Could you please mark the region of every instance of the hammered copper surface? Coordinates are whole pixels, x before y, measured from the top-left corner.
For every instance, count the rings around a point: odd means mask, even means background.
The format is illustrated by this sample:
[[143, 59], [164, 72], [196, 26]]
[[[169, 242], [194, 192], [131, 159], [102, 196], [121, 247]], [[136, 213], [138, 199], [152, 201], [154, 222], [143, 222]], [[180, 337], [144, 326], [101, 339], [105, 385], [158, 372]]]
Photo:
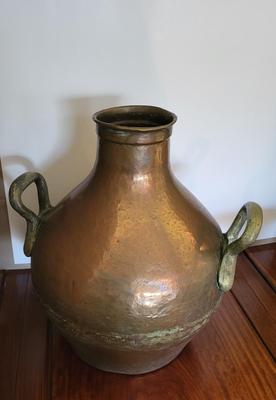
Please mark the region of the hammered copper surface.
[[[173, 113], [157, 108], [146, 106], [131, 106], [109, 109], [96, 114], [94, 118], [98, 125], [99, 143], [96, 165], [88, 178], [55, 207], [51, 207], [46, 192], [45, 211], [42, 205], [33, 231], [37, 239], [30, 238], [30, 246], [33, 283], [49, 316], [82, 359], [99, 369], [130, 374], [144, 373], [162, 367], [178, 355], [191, 338], [207, 321], [219, 302], [223, 291], [229, 289], [233, 278], [237, 252], [231, 236], [223, 235], [219, 227], [207, 211], [173, 176], [169, 163], [169, 138], [172, 126], [176, 119]], [[238, 234], [247, 219], [246, 240], [242, 243], [243, 247], [256, 238], [261, 222], [261, 214], [253, 214], [260, 209], [253, 203], [253, 208], [242, 208], [242, 218], [235, 219], [235, 228], [231, 227], [231, 233]], [[22, 212], [21, 193], [27, 185], [25, 175], [11, 186], [11, 204], [33, 225], [33, 218], [26, 218], [26, 207]], [[44, 188], [43, 177], [35, 175], [31, 179]]]

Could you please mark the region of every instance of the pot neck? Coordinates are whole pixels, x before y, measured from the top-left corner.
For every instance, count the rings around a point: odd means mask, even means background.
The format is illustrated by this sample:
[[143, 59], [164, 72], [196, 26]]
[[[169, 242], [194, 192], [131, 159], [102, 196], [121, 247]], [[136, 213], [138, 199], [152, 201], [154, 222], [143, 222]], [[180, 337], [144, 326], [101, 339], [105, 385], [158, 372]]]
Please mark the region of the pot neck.
[[157, 143], [142, 145], [133, 145], [116, 143], [106, 140], [100, 138], [99, 143], [98, 154], [96, 166], [96, 170], [106, 170], [110, 174], [115, 174], [117, 173], [136, 176], [137, 180], [139, 176], [153, 174], [162, 174], [169, 169], [169, 139]]
[[169, 138], [172, 131], [172, 127], [176, 120], [176, 116], [172, 113], [159, 107], [138, 105], [116, 107], [100, 111], [92, 116], [97, 125], [97, 133], [99, 137], [99, 144], [98, 159], [96, 171], [103, 168], [109, 175], [118, 172], [122, 175], [132, 175], [138, 177], [147, 174], [157, 174], [168, 169], [168, 149]]

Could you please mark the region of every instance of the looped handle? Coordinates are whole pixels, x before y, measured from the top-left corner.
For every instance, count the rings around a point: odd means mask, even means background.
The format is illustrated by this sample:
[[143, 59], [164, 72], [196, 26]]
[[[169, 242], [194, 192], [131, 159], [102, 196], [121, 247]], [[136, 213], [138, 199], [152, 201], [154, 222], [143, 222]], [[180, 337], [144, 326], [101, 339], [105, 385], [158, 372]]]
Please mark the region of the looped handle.
[[[257, 203], [251, 202], [247, 202], [240, 210], [229, 229], [224, 235], [225, 243], [224, 241], [223, 255], [218, 274], [218, 287], [224, 292], [230, 290], [234, 281], [236, 262], [238, 254], [254, 243], [261, 229], [263, 218], [262, 208]], [[246, 226], [242, 235], [238, 238], [239, 235], [246, 222]]]
[[[24, 252], [26, 256], [30, 256], [33, 246], [35, 242], [39, 226], [43, 215], [52, 208], [49, 199], [47, 184], [44, 178], [41, 174], [34, 172], [28, 172], [21, 175], [13, 181], [10, 187], [9, 192], [9, 200], [12, 207], [22, 216], [26, 219], [27, 223], [27, 230], [24, 245]], [[36, 185], [38, 195], [39, 211], [38, 215], [37, 215], [23, 204], [22, 199], [22, 195], [25, 189], [34, 182]]]

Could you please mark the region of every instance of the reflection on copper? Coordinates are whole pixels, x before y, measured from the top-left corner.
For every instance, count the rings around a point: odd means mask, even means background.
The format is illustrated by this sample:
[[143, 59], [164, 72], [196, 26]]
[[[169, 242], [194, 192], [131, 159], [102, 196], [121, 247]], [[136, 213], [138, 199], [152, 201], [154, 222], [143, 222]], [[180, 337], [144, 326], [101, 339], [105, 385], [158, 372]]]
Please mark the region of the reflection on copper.
[[134, 174], [132, 178], [134, 186], [134, 188], [138, 186], [140, 190], [141, 189], [146, 189], [150, 187], [151, 179], [150, 175], [146, 174]]
[[155, 280], [139, 279], [135, 280], [132, 286], [133, 294], [132, 310], [138, 314], [142, 314], [146, 315], [150, 317], [154, 317], [154, 314], [158, 313], [158, 316], [162, 312], [162, 308], [164, 304], [168, 305], [168, 303], [176, 298], [177, 294], [177, 285], [174, 279], [170, 278], [164, 278]]

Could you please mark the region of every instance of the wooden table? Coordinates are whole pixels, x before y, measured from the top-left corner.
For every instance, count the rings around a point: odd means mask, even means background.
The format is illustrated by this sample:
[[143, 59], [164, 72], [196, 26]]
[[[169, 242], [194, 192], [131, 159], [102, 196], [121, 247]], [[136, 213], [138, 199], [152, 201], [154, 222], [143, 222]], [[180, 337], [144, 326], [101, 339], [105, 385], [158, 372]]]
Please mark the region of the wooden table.
[[145, 400], [197, 400], [206, 399], [265, 400], [276, 400], [276, 372], [273, 357], [276, 353], [275, 300], [276, 244], [252, 248], [239, 257], [235, 284], [232, 292], [225, 295], [219, 310], [215, 313], [206, 327], [196, 336], [177, 359], [167, 366], [155, 372], [138, 376], [127, 376], [101, 372], [84, 364], [74, 355], [69, 347], [47, 320], [33, 291], [29, 270], [4, 272], [0, 273], [1, 289], [0, 328], [0, 400], [7, 400]]

